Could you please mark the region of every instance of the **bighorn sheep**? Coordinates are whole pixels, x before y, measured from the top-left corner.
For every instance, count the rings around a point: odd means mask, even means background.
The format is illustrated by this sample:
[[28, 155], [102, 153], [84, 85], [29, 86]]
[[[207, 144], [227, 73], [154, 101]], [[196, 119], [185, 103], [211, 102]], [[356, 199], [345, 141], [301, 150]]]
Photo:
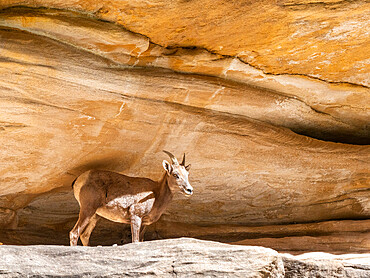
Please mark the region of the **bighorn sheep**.
[[79, 218], [73, 229], [70, 232], [70, 246], [76, 246], [80, 236], [83, 245], [88, 246], [90, 236], [100, 216], [115, 222], [131, 224], [132, 242], [136, 242], [143, 241], [145, 227], [157, 221], [165, 210], [172, 199], [175, 190], [178, 186], [186, 195], [193, 195], [193, 189], [188, 180], [188, 173], [190, 165], [185, 166], [185, 153], [181, 165], [173, 154], [163, 151], [171, 158], [172, 164], [164, 160], [162, 164], [166, 172], [164, 174], [161, 180], [158, 182], [145, 178], [126, 176], [115, 172], [99, 170], [90, 170], [80, 175], [72, 184], [74, 195], [80, 206]]

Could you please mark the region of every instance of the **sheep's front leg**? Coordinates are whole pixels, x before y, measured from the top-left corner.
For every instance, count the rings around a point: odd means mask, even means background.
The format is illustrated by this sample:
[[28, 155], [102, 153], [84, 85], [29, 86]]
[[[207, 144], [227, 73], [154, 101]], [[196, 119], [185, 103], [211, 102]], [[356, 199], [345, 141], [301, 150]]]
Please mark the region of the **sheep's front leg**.
[[142, 220], [139, 216], [133, 215], [131, 217], [131, 228], [132, 238], [132, 242], [139, 242], [140, 238], [140, 232]]

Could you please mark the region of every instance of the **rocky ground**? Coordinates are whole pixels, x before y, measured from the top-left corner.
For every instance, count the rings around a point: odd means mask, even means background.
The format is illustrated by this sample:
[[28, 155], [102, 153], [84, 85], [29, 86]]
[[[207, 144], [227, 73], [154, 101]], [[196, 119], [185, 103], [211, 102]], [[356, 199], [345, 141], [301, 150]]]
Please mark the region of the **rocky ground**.
[[281, 254], [271, 249], [254, 246], [236, 246], [207, 241], [203, 241], [186, 238], [156, 241], [113, 247], [84, 247], [48, 246], [44, 245], [36, 246], [0, 246], [0, 277], [12, 277], [166, 277], [288, 277], [352, 277], [361, 278], [370, 277], [370, 255], [354, 255], [336, 256], [324, 253], [310, 253], [299, 256]]

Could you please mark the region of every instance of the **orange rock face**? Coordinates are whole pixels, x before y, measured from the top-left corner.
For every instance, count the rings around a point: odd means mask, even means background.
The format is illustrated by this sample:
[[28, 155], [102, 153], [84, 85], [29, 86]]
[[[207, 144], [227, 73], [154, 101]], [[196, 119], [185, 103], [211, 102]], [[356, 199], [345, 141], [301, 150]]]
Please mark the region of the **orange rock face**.
[[6, 0], [1, 6], [26, 5], [34, 7], [48, 7], [78, 11], [91, 14], [95, 17], [117, 23], [130, 31], [144, 35], [154, 43], [166, 47], [192, 47], [203, 48], [218, 54], [236, 57], [266, 73], [305, 75], [332, 82], [346, 82], [365, 86], [369, 85], [369, 26], [370, 16], [367, 12], [370, 7], [368, 1], [357, 1], [349, 3], [335, 0], [314, 1], [296, 0], [233, 2], [220, 0], [214, 1], [203, 0], [199, 1], [109, 1], [105, 0], [99, 1], [90, 0], [76, 1], [41, 0], [31, 1]]
[[[162, 173], [163, 148], [180, 155], [185, 151], [192, 166], [190, 179], [195, 189], [194, 197], [186, 198], [178, 194], [167, 212], [148, 232], [148, 238], [188, 236], [245, 244], [258, 244], [286, 251], [366, 252], [370, 250], [368, 229], [370, 172], [369, 123], [369, 78], [368, 3], [362, 2], [343, 3], [336, 1], [291, 1], [247, 3], [192, 1], [181, 2], [103, 1], [22, 1], [22, 7], [12, 7], [20, 1], [3, 1], [0, 5], [0, 97], [0, 213], [1, 243], [45, 243], [68, 244], [67, 237], [79, 210], [69, 186], [73, 179], [85, 170], [96, 168], [113, 170], [130, 175], [158, 179]], [[122, 227], [103, 221], [92, 236], [93, 243], [108, 244], [129, 238]], [[306, 244], [309, 237], [315, 238], [315, 244]], [[108, 231], [111, 237], [103, 241]]]

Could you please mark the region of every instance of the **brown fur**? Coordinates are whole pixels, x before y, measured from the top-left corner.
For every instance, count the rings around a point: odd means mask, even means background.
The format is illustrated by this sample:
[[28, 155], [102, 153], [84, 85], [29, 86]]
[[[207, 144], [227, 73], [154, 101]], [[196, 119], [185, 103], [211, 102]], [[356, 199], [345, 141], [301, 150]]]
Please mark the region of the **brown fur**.
[[184, 165], [179, 165], [177, 162], [172, 165], [165, 161], [163, 161], [166, 172], [161, 180], [158, 182], [145, 178], [131, 177], [110, 171], [96, 170], [91, 170], [84, 173], [75, 180], [73, 187], [74, 195], [80, 206], [79, 218], [76, 224], [70, 233], [70, 246], [76, 246], [79, 236], [84, 246], [88, 245], [90, 236], [100, 216], [116, 222], [131, 224], [132, 236], [132, 242], [143, 241], [145, 226], [157, 221], [165, 210], [172, 199], [174, 190], [179, 186], [186, 194], [192, 194], [192, 188], [188, 181], [188, 173]]

